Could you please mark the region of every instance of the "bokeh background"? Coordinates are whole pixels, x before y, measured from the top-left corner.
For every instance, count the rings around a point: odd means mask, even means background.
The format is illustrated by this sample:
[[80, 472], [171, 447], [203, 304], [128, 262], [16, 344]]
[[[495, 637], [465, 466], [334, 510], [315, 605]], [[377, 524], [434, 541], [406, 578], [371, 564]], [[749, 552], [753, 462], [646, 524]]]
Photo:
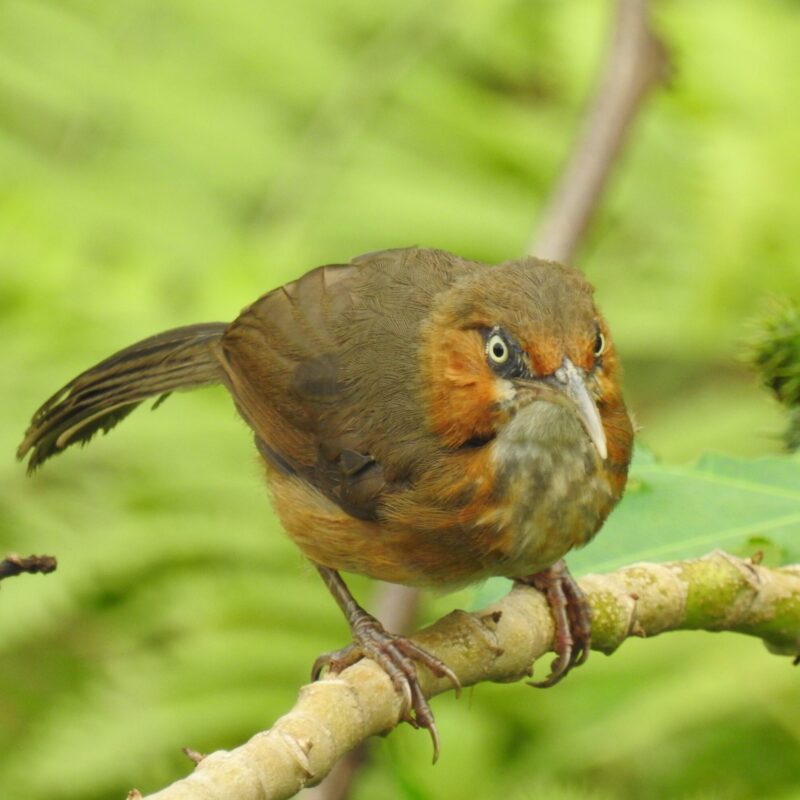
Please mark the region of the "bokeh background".
[[[317, 578], [282, 534], [266, 500], [250, 437], [222, 389], [171, 398], [155, 415], [139, 410], [115, 434], [59, 458], [30, 480], [12, 456], [32, 411], [65, 380], [118, 347], [161, 329], [202, 320], [231, 318], [258, 295], [316, 265], [391, 246], [433, 245], [492, 262], [520, 255], [572, 141], [605, 44], [612, 4], [590, 0], [332, 0], [115, 0], [4, 0], [0, 13], [0, 551], [56, 553], [61, 563], [56, 575], [5, 581], [0, 594], [0, 794], [7, 800], [95, 800], [155, 789], [189, 770], [181, 745], [204, 751], [236, 745], [288, 709], [316, 654], [346, 640], [346, 626]], [[663, 0], [656, 21], [676, 63], [672, 83], [648, 103], [577, 261], [593, 281], [624, 360], [628, 399], [642, 428], [640, 440], [665, 461], [685, 462], [708, 450], [751, 456], [780, 450], [781, 413], [740, 362], [748, 322], [771, 293], [800, 296], [800, 4], [787, 0]], [[441, 762], [431, 769], [427, 737], [404, 728], [376, 744], [354, 787], [354, 798], [800, 798], [800, 682], [798, 673], [745, 637], [680, 634], [627, 645], [610, 659], [598, 655], [553, 691], [481, 684], [458, 702], [448, 696], [434, 701], [444, 746]], [[453, 596], [424, 596], [423, 620], [472, 601], [469, 591]], [[371, 584], [354, 579], [353, 588], [366, 600]]]

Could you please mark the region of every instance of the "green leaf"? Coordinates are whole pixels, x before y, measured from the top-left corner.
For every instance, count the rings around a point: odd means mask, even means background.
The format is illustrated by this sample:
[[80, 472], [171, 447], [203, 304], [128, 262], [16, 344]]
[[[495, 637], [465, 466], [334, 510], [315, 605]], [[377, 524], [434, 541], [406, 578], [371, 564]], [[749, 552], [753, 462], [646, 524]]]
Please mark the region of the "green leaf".
[[749, 460], [707, 454], [693, 464], [682, 466], [657, 463], [649, 456], [635, 459], [625, 497], [594, 541], [586, 549], [571, 554], [567, 560], [574, 572], [607, 571], [638, 561], [663, 561], [696, 557], [718, 548], [744, 555], [767, 550], [771, 559], [786, 563], [800, 558], [800, 460], [795, 457], [771, 457]]

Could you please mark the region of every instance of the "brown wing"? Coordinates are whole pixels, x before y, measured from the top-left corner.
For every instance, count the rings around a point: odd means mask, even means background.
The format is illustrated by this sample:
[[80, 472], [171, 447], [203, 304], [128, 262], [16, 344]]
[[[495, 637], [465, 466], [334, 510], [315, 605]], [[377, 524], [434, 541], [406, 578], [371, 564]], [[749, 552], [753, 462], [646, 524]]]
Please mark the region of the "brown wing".
[[418, 331], [434, 295], [466, 270], [479, 266], [439, 251], [408, 249], [364, 255], [349, 264], [322, 266], [257, 300], [231, 324], [221, 342], [221, 359], [239, 410], [255, 432], [260, 452], [275, 468], [302, 476], [349, 513], [362, 519], [376, 519], [381, 500], [387, 492], [401, 491], [412, 482], [416, 471], [431, 458], [436, 443], [425, 427], [419, 400]]

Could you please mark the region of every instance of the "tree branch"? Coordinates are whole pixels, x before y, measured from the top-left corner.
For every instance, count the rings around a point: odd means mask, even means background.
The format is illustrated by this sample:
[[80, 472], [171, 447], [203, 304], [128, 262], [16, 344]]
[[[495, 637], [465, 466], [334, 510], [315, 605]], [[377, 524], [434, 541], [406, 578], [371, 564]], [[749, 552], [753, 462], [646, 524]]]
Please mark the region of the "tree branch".
[[[611, 654], [630, 635], [651, 636], [673, 630], [735, 631], [762, 638], [772, 651], [795, 656], [800, 650], [800, 564], [773, 570], [718, 551], [700, 559], [662, 564], [640, 563], [609, 574], [587, 576], [580, 581], [593, 610], [593, 649]], [[191, 775], [148, 797], [144, 800], [276, 800], [293, 796], [299, 789], [322, 780], [339, 758], [369, 736], [392, 730], [401, 719], [401, 700], [387, 675], [372, 661], [362, 660], [342, 673], [303, 687], [293, 710], [278, 720], [270, 730], [261, 732], [233, 751], [219, 751], [204, 758]], [[414, 641], [449, 664], [466, 687], [483, 681], [512, 682], [531, 675], [531, 664], [552, 648], [553, 622], [544, 597], [531, 587], [516, 586], [503, 600], [475, 614], [456, 610], [414, 637]], [[426, 673], [419, 676], [427, 697], [451, 689], [448, 682]]]
[[37, 573], [46, 574], [55, 571], [57, 567], [57, 561], [55, 557], [44, 555], [40, 556], [32, 555], [27, 557], [23, 557], [13, 553], [7, 555], [5, 559], [0, 562], [0, 580], [18, 575], [22, 573]]
[[669, 73], [669, 62], [665, 46], [651, 28], [648, 0], [619, 0], [615, 26], [597, 91], [587, 111], [583, 126], [556, 187], [540, 215], [538, 228], [527, 249], [529, 254], [564, 262], [570, 261], [598, 203], [612, 168], [623, 149], [627, 136], [642, 103], [651, 89], [666, 79]]

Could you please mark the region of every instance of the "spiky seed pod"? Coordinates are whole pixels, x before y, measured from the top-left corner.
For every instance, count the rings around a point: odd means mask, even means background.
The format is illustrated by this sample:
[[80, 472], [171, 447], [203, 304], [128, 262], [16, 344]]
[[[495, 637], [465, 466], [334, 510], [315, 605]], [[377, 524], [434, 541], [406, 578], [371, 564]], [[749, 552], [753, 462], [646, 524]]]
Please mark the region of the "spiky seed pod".
[[789, 426], [784, 436], [788, 449], [792, 451], [800, 449], [800, 307], [796, 302], [781, 299], [775, 301], [770, 309], [759, 319], [754, 322], [754, 333], [750, 339], [747, 360], [758, 372], [764, 385], [772, 391], [780, 402], [790, 410]]

